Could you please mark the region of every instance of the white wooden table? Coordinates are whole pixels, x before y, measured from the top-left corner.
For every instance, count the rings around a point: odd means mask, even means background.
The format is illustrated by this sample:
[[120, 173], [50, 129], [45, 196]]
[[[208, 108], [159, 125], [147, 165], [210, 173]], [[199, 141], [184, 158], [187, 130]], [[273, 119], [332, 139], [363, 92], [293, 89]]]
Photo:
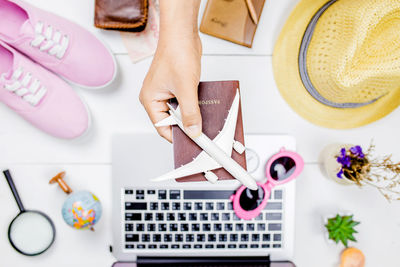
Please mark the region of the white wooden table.
[[[21, 256], [12, 249], [6, 237], [9, 222], [17, 213], [17, 206], [4, 179], [0, 178], [0, 266], [14, 267], [31, 266], [49, 267], [53, 266], [64, 267], [110, 267], [114, 260], [109, 251], [111, 240], [111, 168], [110, 141], [114, 132], [155, 132], [138, 100], [138, 95], [151, 59], [147, 59], [137, 64], [131, 63], [118, 33], [101, 31], [93, 27], [94, 0], [28, 0], [36, 5], [64, 16], [80, 24], [104, 39], [115, 53], [119, 67], [119, 75], [111, 90], [95, 92], [76, 88], [90, 106], [93, 118], [93, 128], [89, 138], [79, 141], [63, 141], [48, 136], [38, 131], [2, 105], [0, 109], [0, 169], [10, 168], [26, 207], [43, 210], [52, 217], [57, 227], [57, 240], [51, 249], [43, 255], [33, 258]], [[400, 248], [400, 203], [390, 204], [373, 189], [340, 186], [324, 178], [317, 163], [320, 150], [326, 145], [334, 142], [366, 144], [373, 138], [377, 147], [377, 154], [394, 153], [394, 159], [400, 159], [399, 133], [400, 109], [379, 121], [361, 128], [343, 131], [320, 128], [304, 120], [291, 110], [281, 97], [274, 82], [271, 63], [274, 42], [285, 20], [297, 1], [293, 0], [269, 0], [266, 4], [255, 40], [254, 49], [249, 49], [207, 36], [202, 35], [204, 50], [202, 65], [202, 80], [221, 80], [230, 79], [241, 80], [245, 129], [249, 133], [284, 133], [296, 136], [299, 153], [305, 158], [306, 169], [297, 184], [296, 239], [294, 261], [299, 267], [337, 267], [341, 247], [329, 245], [324, 241], [322, 221], [324, 215], [345, 210], [353, 213], [360, 222], [357, 247], [363, 250], [367, 258], [367, 267], [383, 266], [387, 267], [398, 266], [398, 252]], [[96, 232], [73, 230], [64, 223], [61, 216], [61, 206], [66, 196], [55, 186], [48, 185], [48, 179], [62, 169], [67, 171], [67, 182], [75, 189], [89, 189], [101, 198], [104, 208], [104, 216], [96, 228]]]

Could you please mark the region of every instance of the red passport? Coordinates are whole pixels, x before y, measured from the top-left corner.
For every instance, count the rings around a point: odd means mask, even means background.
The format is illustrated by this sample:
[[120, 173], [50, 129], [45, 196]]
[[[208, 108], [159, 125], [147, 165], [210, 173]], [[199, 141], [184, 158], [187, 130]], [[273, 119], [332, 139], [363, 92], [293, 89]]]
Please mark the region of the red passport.
[[[222, 129], [236, 94], [239, 89], [239, 81], [216, 81], [214, 82], [200, 82], [198, 91], [199, 99], [199, 104], [202, 117], [202, 125], [203, 133], [207, 135], [212, 141]], [[203, 151], [200, 147], [196, 144], [177, 126], [173, 126], [173, 137], [174, 159], [175, 169], [189, 163]], [[239, 109], [235, 136], [235, 140], [241, 142], [244, 146], [244, 138], [241, 105], [239, 105]], [[197, 174], [177, 179], [178, 182], [206, 181], [203, 173]], [[220, 180], [235, 179], [225, 169], [221, 168], [213, 171]], [[232, 150], [232, 158], [246, 169], [246, 160], [245, 151], [242, 155]]]

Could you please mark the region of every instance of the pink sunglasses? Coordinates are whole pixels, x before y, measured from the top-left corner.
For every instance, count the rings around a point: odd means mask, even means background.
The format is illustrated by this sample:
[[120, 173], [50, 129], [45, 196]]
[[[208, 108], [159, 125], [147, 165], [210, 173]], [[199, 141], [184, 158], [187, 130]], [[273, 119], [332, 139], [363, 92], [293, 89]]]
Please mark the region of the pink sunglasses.
[[265, 207], [266, 206], [273, 187], [287, 183], [296, 178], [302, 171], [304, 167], [304, 162], [300, 155], [294, 152], [285, 150], [283, 147], [279, 152], [269, 159], [266, 165], [266, 174], [267, 180], [265, 184], [257, 183], [259, 190], [251, 190], [242, 185], [231, 198], [230, 199], [233, 203], [233, 208], [237, 216], [242, 219], [250, 220], [258, 216]]

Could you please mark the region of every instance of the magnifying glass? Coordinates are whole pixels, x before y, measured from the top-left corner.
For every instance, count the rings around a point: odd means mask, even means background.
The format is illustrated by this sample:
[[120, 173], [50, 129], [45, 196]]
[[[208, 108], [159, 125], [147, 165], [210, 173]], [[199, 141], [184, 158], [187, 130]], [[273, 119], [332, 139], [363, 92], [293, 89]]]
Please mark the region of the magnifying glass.
[[54, 242], [56, 233], [54, 225], [50, 218], [44, 213], [37, 211], [25, 210], [11, 176], [9, 170], [5, 170], [3, 173], [7, 181], [19, 208], [20, 212], [11, 222], [8, 229], [8, 235], [9, 241], [13, 248], [20, 253], [27, 256], [35, 256], [41, 254], [47, 250]]

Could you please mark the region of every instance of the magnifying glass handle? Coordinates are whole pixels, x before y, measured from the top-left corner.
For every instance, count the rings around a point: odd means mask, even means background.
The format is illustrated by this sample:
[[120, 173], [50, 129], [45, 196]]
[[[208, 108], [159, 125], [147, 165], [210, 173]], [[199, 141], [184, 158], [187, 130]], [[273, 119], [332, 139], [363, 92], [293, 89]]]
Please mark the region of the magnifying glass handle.
[[17, 190], [14, 183], [10, 172], [8, 171], [10, 170], [4, 170], [3, 173], [13, 194], [14, 197], [21, 212], [24, 212], [25, 210], [25, 209], [20, 198]]

